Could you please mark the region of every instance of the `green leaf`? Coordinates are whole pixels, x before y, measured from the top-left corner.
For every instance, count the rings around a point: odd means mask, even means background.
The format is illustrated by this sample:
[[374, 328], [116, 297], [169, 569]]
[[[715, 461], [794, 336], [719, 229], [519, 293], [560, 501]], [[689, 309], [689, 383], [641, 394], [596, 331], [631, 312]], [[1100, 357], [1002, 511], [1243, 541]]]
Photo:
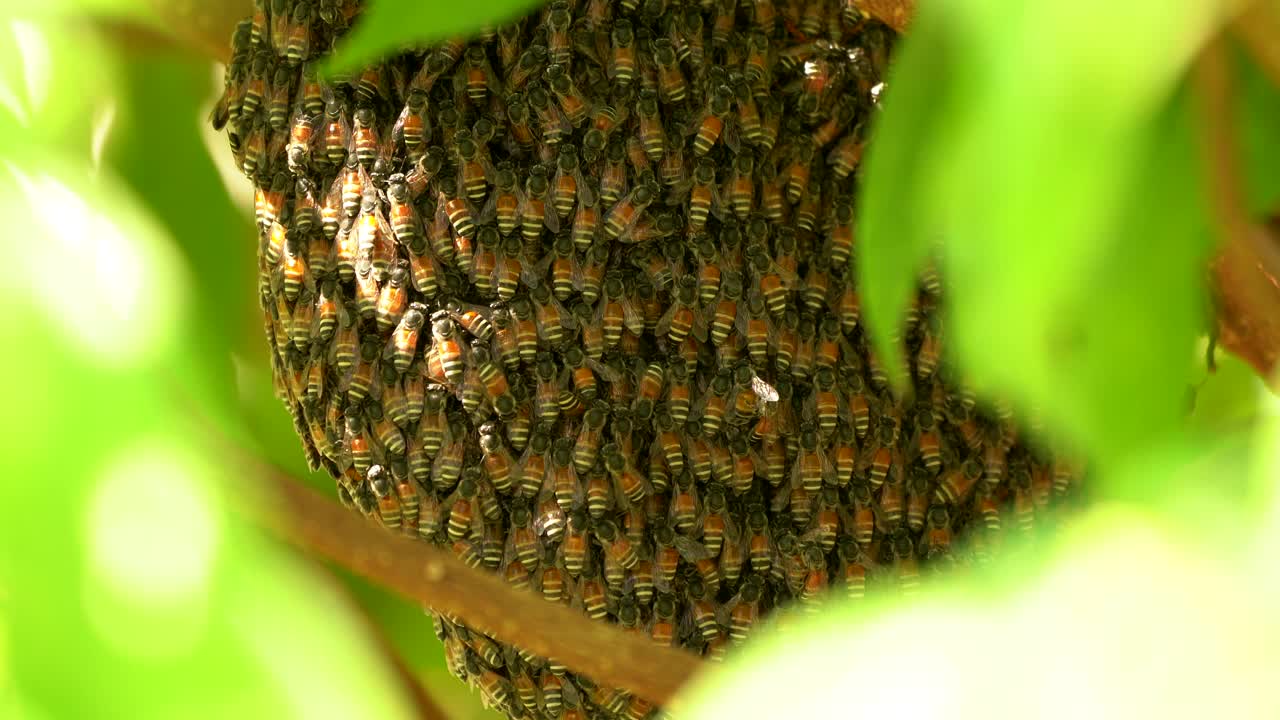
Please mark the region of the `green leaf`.
[[[835, 601], [816, 616], [795, 618], [781, 631], [760, 633], [722, 667], [697, 677], [682, 699], [681, 716], [695, 720], [730, 717], [924, 717], [964, 719], [1034, 716], [1122, 718], [1185, 715], [1187, 708], [1229, 704], [1233, 716], [1275, 717], [1280, 704], [1265, 679], [1280, 673], [1276, 654], [1262, 650], [1280, 642], [1280, 626], [1257, 587], [1275, 578], [1274, 549], [1256, 573], [1247, 564], [1248, 541], [1228, 548], [1198, 546], [1182, 529], [1161, 523], [1138, 509], [1101, 508], [1061, 529], [1048, 564], [1030, 567], [1005, 562], [995, 573], [978, 571], [967, 581], [938, 576], [922, 601], [898, 601], [893, 609]], [[1177, 652], [1165, 658], [1152, 657], [1151, 648], [1166, 642], [1176, 636]], [[1020, 585], [988, 590], [992, 579], [1022, 573]], [[880, 585], [878, 591], [892, 596], [893, 588]], [[1159, 476], [1167, 467], [1148, 467]]]
[[68, 20], [35, 3], [29, 8], [0, 8], [0, 152], [20, 154], [34, 152], [36, 147], [54, 145], [74, 151], [96, 163], [98, 155], [97, 130], [107, 124], [117, 107], [112, 92], [118, 69], [115, 60], [93, 34], [81, 28], [72, 29]]
[[[974, 384], [1042, 417], [1099, 461], [1115, 460], [1172, 430], [1183, 407], [1188, 351], [1200, 323], [1202, 280], [1199, 265], [1208, 249], [1196, 151], [1183, 97], [1168, 103], [1178, 77], [1211, 27], [1212, 8], [1196, 3], [1137, 2], [1118, 8], [1102, 0], [1030, 6], [1008, 0], [977, 0], [922, 15], [902, 54], [896, 89], [913, 88], [913, 100], [897, 111], [939, 116], [937, 123], [887, 114], [881, 157], [869, 166], [865, 280], [869, 309], [882, 323], [898, 314], [922, 230], [946, 233], [942, 247], [951, 350]], [[924, 170], [910, 174], [925, 161], [912, 158], [891, 122], [912, 128], [909, 139], [929, 160]], [[919, 58], [948, 49], [944, 73]], [[894, 222], [906, 226], [892, 251], [885, 249]], [[899, 259], [889, 263], [875, 254], [891, 252]]]
[[949, 91], [956, 84], [950, 72], [955, 59], [953, 38], [946, 29], [943, 3], [924, 6], [909, 33], [903, 40], [887, 78], [883, 112], [872, 128], [857, 224], [860, 252], [855, 263], [866, 309], [867, 323], [874, 348], [897, 386], [904, 382], [905, 374], [900, 328], [924, 262], [936, 240], [938, 228], [924, 210], [933, 168], [933, 151], [951, 112]]
[[1258, 421], [1260, 412], [1259, 403], [1267, 389], [1252, 367], [1239, 358], [1218, 348], [1214, 354], [1216, 370], [1210, 373], [1202, 361], [1198, 364], [1196, 381], [1189, 422], [1192, 428], [1206, 436], [1247, 431]]
[[1243, 172], [1245, 188], [1249, 210], [1259, 216], [1270, 215], [1280, 210], [1280, 174], [1274, 170], [1280, 165], [1280, 133], [1275, 132], [1280, 125], [1280, 93], [1267, 74], [1262, 71], [1251, 57], [1240, 51], [1232, 54], [1236, 71], [1237, 99], [1235, 108], [1238, 145], [1237, 159]]
[[540, 4], [535, 0], [481, 0], [460, 5], [432, 0], [371, 0], [351, 32], [340, 42], [326, 69], [328, 73], [350, 71], [406, 47], [422, 47], [454, 36], [468, 36], [485, 27], [512, 20]]
[[28, 285], [0, 284], [10, 322], [0, 323], [0, 343], [16, 350], [0, 358], [0, 372], [14, 379], [12, 400], [20, 410], [0, 418], [0, 430], [11, 444], [5, 465], [15, 481], [0, 484], [0, 547], [0, 599], [4, 621], [0, 645], [0, 707], [47, 717], [171, 718], [176, 707], [190, 717], [409, 717], [388, 672], [330, 587], [230, 511], [232, 498], [249, 503], [257, 490], [212, 450], [202, 405], [174, 392], [176, 376], [198, 386], [201, 372], [185, 350], [204, 329], [193, 319], [188, 276], [162, 225], [149, 218], [113, 174], [99, 171], [91, 182], [87, 168], [46, 148], [0, 166], [0, 210], [23, 243], [0, 244], [0, 262]]
[[[201, 383], [187, 388], [206, 402], [228, 409], [235, 397], [234, 370], [229, 349], [239, 347], [240, 326], [225, 319], [252, 317], [256, 303], [254, 280], [256, 231], [249, 216], [234, 205], [220, 179], [201, 134], [214, 86], [211, 65], [174, 51], [125, 52], [116, 123], [106, 141], [105, 160], [121, 174], [152, 214], [159, 219], [194, 272], [189, 280], [196, 322], [202, 331], [193, 336], [187, 361], [200, 368]], [[218, 137], [217, 152], [229, 153], [224, 137]], [[249, 180], [238, 178], [248, 193]]]

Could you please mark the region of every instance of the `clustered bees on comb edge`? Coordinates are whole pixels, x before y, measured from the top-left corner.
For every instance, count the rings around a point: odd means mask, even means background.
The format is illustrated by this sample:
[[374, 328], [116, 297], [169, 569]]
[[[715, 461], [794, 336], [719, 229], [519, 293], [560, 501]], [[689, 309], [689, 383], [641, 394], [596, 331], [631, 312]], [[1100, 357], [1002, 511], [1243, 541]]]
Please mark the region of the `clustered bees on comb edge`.
[[[927, 274], [905, 328], [914, 387], [898, 399], [862, 335], [851, 259], [855, 175], [893, 35], [848, 3], [757, 0], [560, 0], [515, 23], [398, 56], [327, 83], [313, 67], [359, 13], [358, 1], [259, 0], [255, 15], [237, 26], [224, 94], [212, 116], [256, 190], [261, 302], [279, 396], [287, 403], [311, 464], [334, 474], [342, 500], [392, 529], [449, 547], [466, 562], [627, 630], [718, 658], [771, 609], [793, 601], [816, 608], [828, 587], [855, 598], [878, 586], [913, 593], [922, 561], [943, 566], [983, 561], [1009, 530], [1028, 529], [1075, 485], [1079, 470], [1023, 438], [1008, 411], [983, 409], [940, 368], [939, 278]], [[445, 618], [436, 619], [452, 670], [511, 717], [646, 717], [656, 708]]]

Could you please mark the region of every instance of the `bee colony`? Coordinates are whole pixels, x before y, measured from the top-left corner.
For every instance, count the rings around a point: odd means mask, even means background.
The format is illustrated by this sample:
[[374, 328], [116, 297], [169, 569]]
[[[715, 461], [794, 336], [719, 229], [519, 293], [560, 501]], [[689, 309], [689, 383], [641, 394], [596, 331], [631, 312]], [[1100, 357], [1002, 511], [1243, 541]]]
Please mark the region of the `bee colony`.
[[[290, 410], [310, 463], [334, 475], [342, 501], [396, 531], [447, 547], [469, 564], [602, 621], [718, 659], [772, 609], [793, 602], [816, 608], [830, 590], [856, 599], [868, 592], [915, 592], [921, 567], [981, 563], [1007, 533], [1028, 529], [1076, 484], [1072, 466], [1024, 438], [1008, 412], [980, 407], [943, 364], [937, 275], [926, 274], [904, 330], [913, 387], [896, 396], [864, 337], [851, 261], [858, 165], [894, 37], [849, 3], [754, 0], [558, 0], [513, 23], [391, 57], [360, 72], [323, 82], [314, 69], [360, 13], [355, 0], [259, 0], [255, 14], [236, 28], [224, 94], [212, 116], [256, 190], [260, 299], [278, 393]], [[448, 620], [436, 618], [451, 669], [511, 717], [647, 717], [657, 708]]]

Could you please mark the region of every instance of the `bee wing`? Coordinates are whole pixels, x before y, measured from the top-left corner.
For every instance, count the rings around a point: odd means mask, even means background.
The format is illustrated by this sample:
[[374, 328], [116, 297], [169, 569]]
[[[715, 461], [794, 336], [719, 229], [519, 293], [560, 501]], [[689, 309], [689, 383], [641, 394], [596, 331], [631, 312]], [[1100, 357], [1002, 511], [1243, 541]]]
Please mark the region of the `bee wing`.
[[619, 301], [623, 311], [623, 318], [625, 327], [633, 334], [638, 336], [642, 334], [644, 329], [644, 318], [642, 313], [635, 303], [626, 298], [623, 298]]
[[492, 223], [496, 220], [497, 214], [497, 200], [500, 193], [496, 190], [489, 192], [484, 204], [476, 217], [478, 222], [483, 225]]
[[548, 198], [543, 202], [543, 220], [544, 224], [551, 233], [555, 234], [560, 231], [560, 225], [559, 218], [555, 210], [553, 202]]
[[289, 133], [287, 128], [270, 131], [267, 147], [267, 167], [272, 167], [277, 165], [277, 161], [286, 155], [286, 150], [289, 139]]
[[694, 320], [692, 324], [690, 334], [701, 343], [707, 342], [709, 324], [704, 316], [694, 310]]
[[721, 134], [721, 139], [729, 149], [735, 156], [740, 152], [742, 142], [738, 121], [737, 123], [736, 113], [731, 113], [725, 118]]
[[591, 183], [586, 180], [581, 171], [575, 171], [574, 175], [576, 182], [579, 202], [589, 206], [595, 204], [597, 197]]
[[572, 707], [579, 707], [581, 703], [581, 693], [572, 680], [567, 675], [561, 679], [562, 685], [562, 692], [565, 705]]
[[655, 329], [656, 335], [660, 337], [666, 336], [670, 328], [671, 324], [678, 309], [682, 307], [680, 303], [674, 302], [670, 306], [659, 319]]
[[527, 286], [532, 287], [538, 286], [542, 284], [547, 276], [547, 272], [555, 258], [555, 253], [548, 253], [533, 263], [528, 262], [522, 263], [521, 279]]
[[390, 63], [389, 69], [387, 74], [389, 75], [387, 86], [388, 93], [391, 95], [391, 100], [393, 104], [398, 104], [403, 102], [407, 98], [411, 79], [399, 63]]
[[555, 307], [558, 312], [561, 327], [566, 330], [573, 330], [577, 329], [577, 321], [569, 311], [554, 297], [550, 297], [549, 302]]
[[702, 543], [679, 534], [674, 535], [673, 544], [684, 560], [692, 564], [711, 557], [711, 553]]
[[610, 383], [614, 383], [618, 382], [622, 379], [622, 375], [614, 369], [604, 364], [589, 358], [585, 358], [585, 364], [603, 380]]
[[674, 205], [687, 204], [692, 187], [695, 183], [692, 176], [688, 176], [682, 178], [671, 186], [668, 190], [665, 200], [667, 205]]

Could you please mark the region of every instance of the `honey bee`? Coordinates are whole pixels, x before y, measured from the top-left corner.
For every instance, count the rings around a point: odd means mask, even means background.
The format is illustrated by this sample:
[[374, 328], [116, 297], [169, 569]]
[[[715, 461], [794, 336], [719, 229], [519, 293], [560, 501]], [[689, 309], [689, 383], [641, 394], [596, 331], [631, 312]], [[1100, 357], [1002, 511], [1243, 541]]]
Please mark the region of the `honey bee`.
[[706, 323], [703, 317], [695, 311], [698, 300], [698, 290], [696, 276], [684, 274], [675, 290], [671, 308], [658, 320], [656, 331], [660, 337], [665, 337], [670, 346], [678, 346], [687, 337], [692, 336], [700, 342], [705, 342], [707, 337]]
[[652, 61], [656, 63], [659, 95], [663, 103], [681, 103], [688, 97], [688, 84], [680, 68], [674, 45], [669, 38], [659, 38], [652, 41]]
[[377, 511], [382, 524], [389, 529], [398, 529], [401, 524], [401, 507], [388, 471], [382, 465], [372, 465], [367, 471], [367, 481], [377, 499]]
[[753, 208], [754, 196], [754, 180], [753, 173], [755, 165], [753, 155], [744, 153], [734, 156], [733, 172], [724, 195], [728, 198], [728, 203], [738, 219], [745, 221]]
[[580, 200], [584, 203], [594, 205], [594, 197], [589, 185], [582, 178], [576, 149], [570, 145], [564, 145], [560, 149], [556, 162], [556, 173], [552, 187], [552, 203], [556, 213], [561, 220], [567, 219], [576, 201]]
[[639, 92], [636, 110], [639, 126], [639, 139], [645, 155], [650, 162], [659, 162], [666, 151], [666, 139], [659, 107], [657, 92], [645, 89]]
[[826, 162], [832, 169], [832, 175], [836, 180], [843, 181], [859, 166], [863, 151], [863, 142], [860, 127], [856, 127], [843, 136], [827, 155]]
[[937, 473], [942, 463], [942, 450], [940, 437], [937, 429], [935, 416], [931, 408], [924, 406], [919, 409], [916, 414], [915, 445], [920, 458], [930, 472]]
[[267, 104], [267, 122], [272, 129], [278, 131], [284, 130], [291, 118], [293, 91], [293, 82], [296, 77], [296, 72], [288, 67], [283, 65], [277, 67], [271, 86], [270, 98]]
[[367, 170], [372, 167], [382, 148], [376, 124], [376, 118], [371, 107], [362, 105], [357, 108], [354, 114], [351, 128], [349, 153]]
[[510, 302], [515, 299], [518, 288], [522, 279], [527, 279], [527, 274], [524, 247], [516, 237], [509, 237], [502, 241], [502, 251], [498, 256], [498, 263], [494, 270], [494, 283], [497, 288], [498, 300], [504, 302]]
[[237, 162], [243, 173], [250, 178], [255, 177], [259, 171], [266, 172], [271, 158], [275, 157], [274, 144], [270, 148], [268, 144], [269, 134], [265, 118], [259, 116], [254, 119], [247, 137], [243, 142]]
[[616, 489], [620, 504], [634, 506], [642, 501], [651, 490], [648, 481], [633, 467], [616, 443], [611, 443], [604, 446], [601, 450], [603, 456], [605, 468], [613, 482]]
[[583, 501], [584, 489], [577, 476], [572, 460], [572, 438], [565, 437], [556, 440], [553, 444], [551, 455], [551, 465], [544, 484], [544, 491], [549, 490], [554, 494], [557, 505], [567, 514]]
[[576, 84], [563, 64], [553, 64], [546, 69], [545, 74], [546, 80], [562, 111], [564, 119], [573, 127], [579, 126], [587, 119], [591, 111], [591, 105]]
[[478, 242], [478, 246], [471, 255], [469, 274], [477, 294], [486, 299], [491, 299], [496, 295], [495, 290], [494, 276], [497, 268], [499, 247], [501, 239], [496, 228], [492, 226], [484, 226], [479, 229], [476, 238]]
[[542, 165], [536, 165], [529, 169], [529, 175], [526, 180], [525, 192], [520, 210], [522, 233], [526, 241], [536, 241], [541, 235], [544, 226], [553, 233], [559, 233], [559, 218], [555, 211], [554, 204], [549, 201], [550, 183], [547, 176], [547, 168]]
[[[416, 353], [419, 336], [426, 319], [427, 310], [425, 306], [416, 302], [410, 304], [399, 318], [388, 344], [387, 356], [391, 358], [395, 369], [401, 373], [406, 372]], [[386, 318], [386, 328], [390, 328], [394, 313], [391, 307], [392, 302], [380, 303], [379, 314], [379, 326], [384, 327], [383, 319]], [[403, 267], [398, 267], [387, 287], [390, 288], [400, 278], [398, 282], [403, 283], [405, 271]]]
[[538, 336], [550, 346], [557, 346], [564, 341], [566, 331], [574, 329], [572, 317], [552, 295], [549, 287], [545, 284], [541, 284], [534, 287], [530, 292], [529, 297], [532, 303]]
[[268, 79], [273, 76], [274, 62], [270, 53], [266, 51], [259, 51], [253, 58], [250, 68], [248, 80], [244, 83], [242, 95], [239, 100], [241, 117], [251, 117], [256, 114], [266, 96]]
[[501, 85], [490, 64], [483, 48], [477, 45], [471, 45], [464, 50], [462, 60], [455, 75], [454, 87], [462, 92], [456, 102], [468, 100], [477, 107], [483, 106], [490, 92], [499, 90]]
[[457, 327], [453, 321], [447, 317], [437, 315], [432, 322], [432, 335], [434, 341], [432, 351], [436, 356], [449, 383], [456, 385], [461, 383], [464, 369], [463, 347], [459, 341]]
[[635, 38], [631, 22], [623, 18], [619, 18], [614, 23], [611, 33], [611, 51], [607, 77], [616, 82], [622, 84], [629, 84], [634, 79], [636, 70], [636, 54], [634, 44]]
[[408, 262], [402, 261], [388, 273], [387, 283], [380, 283], [378, 279], [378, 271], [372, 266], [357, 269], [356, 297], [361, 316], [366, 319], [376, 319], [379, 332], [385, 332], [393, 327], [399, 320], [408, 302], [407, 286], [409, 282]]
[[504, 236], [509, 235], [516, 227], [520, 217], [521, 195], [516, 186], [516, 177], [511, 161], [503, 161], [496, 166], [493, 173], [494, 190], [489, 195], [485, 206], [480, 215], [481, 222], [485, 224], [496, 221], [499, 232]]
[[[677, 532], [683, 535], [692, 531], [696, 524], [701, 508], [698, 491], [694, 484], [695, 475], [687, 468], [683, 474], [676, 477], [675, 486], [676, 491], [671, 500], [669, 515], [672, 527]], [[686, 430], [685, 443], [701, 442], [700, 433], [696, 435]], [[705, 476], [696, 478], [704, 482], [710, 477], [710, 470], [708, 465]], [[690, 466], [696, 466], [696, 459], [690, 458]]]
[[525, 94], [528, 105], [537, 119], [543, 142], [550, 146], [555, 146], [572, 134], [574, 125], [564, 114], [559, 103], [552, 104], [550, 95], [544, 86], [539, 82], [534, 82], [529, 84]]

